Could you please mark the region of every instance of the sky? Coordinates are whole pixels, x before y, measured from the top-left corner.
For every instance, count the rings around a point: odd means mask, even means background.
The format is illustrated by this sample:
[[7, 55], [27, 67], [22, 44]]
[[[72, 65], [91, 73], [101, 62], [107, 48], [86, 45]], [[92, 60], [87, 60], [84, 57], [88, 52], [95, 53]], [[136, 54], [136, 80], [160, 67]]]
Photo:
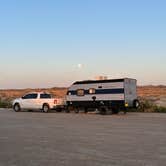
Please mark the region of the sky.
[[19, 0], [0, 0], [0, 89], [13, 88], [35, 88], [63, 86], [68, 86], [77, 80], [86, 80], [93, 79], [97, 76], [101, 75], [110, 78], [116, 78], [129, 77], [137, 79], [139, 85], [166, 85], [166, 0], [72, 0], [29, 0], [25, 1]]

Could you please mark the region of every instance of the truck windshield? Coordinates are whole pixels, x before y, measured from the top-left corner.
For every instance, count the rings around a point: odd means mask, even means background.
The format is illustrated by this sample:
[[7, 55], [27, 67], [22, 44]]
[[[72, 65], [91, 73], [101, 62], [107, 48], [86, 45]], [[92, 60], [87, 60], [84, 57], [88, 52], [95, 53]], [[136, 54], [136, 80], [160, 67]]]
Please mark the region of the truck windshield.
[[40, 98], [42, 99], [46, 99], [51, 98], [51, 95], [49, 94], [40, 94]]

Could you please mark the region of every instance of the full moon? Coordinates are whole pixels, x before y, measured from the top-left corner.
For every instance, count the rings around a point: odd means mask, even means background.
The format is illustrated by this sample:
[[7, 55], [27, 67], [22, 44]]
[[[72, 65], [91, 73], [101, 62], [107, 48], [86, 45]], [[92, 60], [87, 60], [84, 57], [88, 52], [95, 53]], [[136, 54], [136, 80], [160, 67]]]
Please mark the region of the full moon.
[[82, 64], [78, 64], [77, 66], [80, 70], [83, 66]]

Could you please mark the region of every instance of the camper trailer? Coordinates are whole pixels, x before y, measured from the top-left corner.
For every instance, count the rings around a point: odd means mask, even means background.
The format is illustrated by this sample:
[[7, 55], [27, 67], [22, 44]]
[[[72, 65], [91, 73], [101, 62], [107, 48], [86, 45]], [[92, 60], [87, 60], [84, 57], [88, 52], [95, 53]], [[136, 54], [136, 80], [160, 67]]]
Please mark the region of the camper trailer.
[[113, 113], [117, 113], [121, 110], [126, 110], [126, 108], [138, 108], [139, 106], [139, 102], [137, 98], [136, 83], [138, 82], [134, 79], [128, 78], [124, 78], [120, 79], [98, 80], [78, 81], [72, 84], [67, 93], [66, 100], [67, 105], [68, 109], [66, 110], [74, 110], [77, 114], [80, 110], [84, 110], [84, 112], [88, 112], [90, 110], [95, 111], [93, 110], [97, 110], [102, 114]]

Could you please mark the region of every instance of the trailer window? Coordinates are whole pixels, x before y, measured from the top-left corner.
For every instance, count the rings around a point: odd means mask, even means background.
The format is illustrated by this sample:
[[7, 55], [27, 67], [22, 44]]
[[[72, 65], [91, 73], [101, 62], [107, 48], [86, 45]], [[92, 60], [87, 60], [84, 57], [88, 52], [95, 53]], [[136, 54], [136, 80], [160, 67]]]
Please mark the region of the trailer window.
[[90, 88], [89, 90], [89, 94], [95, 94], [96, 92], [97, 91], [93, 88]]
[[77, 92], [77, 96], [84, 96], [84, 90], [82, 89], [78, 89]]

